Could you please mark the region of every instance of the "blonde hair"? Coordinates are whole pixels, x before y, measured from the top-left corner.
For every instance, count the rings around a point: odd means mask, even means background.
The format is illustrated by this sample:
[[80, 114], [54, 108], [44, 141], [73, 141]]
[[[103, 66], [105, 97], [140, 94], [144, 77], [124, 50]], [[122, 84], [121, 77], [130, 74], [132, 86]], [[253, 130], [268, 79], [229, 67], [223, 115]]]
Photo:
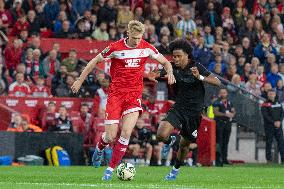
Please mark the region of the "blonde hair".
[[129, 22], [128, 27], [128, 31], [131, 33], [137, 33], [141, 34], [140, 33], [144, 34], [145, 30], [145, 28], [144, 24], [143, 24], [140, 22], [136, 20], [133, 20]]

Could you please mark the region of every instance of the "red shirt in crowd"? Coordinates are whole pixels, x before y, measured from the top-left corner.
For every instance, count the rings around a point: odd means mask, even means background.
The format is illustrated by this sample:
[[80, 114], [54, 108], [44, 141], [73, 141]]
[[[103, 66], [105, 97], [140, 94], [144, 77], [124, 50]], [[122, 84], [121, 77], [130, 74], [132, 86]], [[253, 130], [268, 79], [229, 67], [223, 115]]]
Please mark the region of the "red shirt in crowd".
[[21, 60], [22, 52], [22, 48], [15, 49], [14, 46], [10, 46], [6, 48], [4, 52], [4, 56], [6, 61], [6, 65], [7, 69], [12, 69], [16, 70], [17, 65], [20, 64]]
[[31, 95], [34, 97], [49, 97], [51, 94], [50, 89], [48, 87], [44, 86], [42, 86], [34, 85], [33, 87], [32, 85], [31, 91]]
[[6, 10], [2, 11], [0, 11], [0, 20], [2, 21], [3, 25], [10, 25], [12, 22], [12, 18], [10, 12]]
[[25, 83], [19, 84], [17, 81], [13, 83], [9, 86], [9, 96], [23, 97], [29, 95], [31, 92], [30, 87], [26, 84]]
[[18, 20], [13, 27], [13, 28], [10, 34], [12, 36], [17, 36], [19, 35], [21, 31], [25, 30], [29, 30], [30, 25], [29, 24], [27, 21], [23, 23]]

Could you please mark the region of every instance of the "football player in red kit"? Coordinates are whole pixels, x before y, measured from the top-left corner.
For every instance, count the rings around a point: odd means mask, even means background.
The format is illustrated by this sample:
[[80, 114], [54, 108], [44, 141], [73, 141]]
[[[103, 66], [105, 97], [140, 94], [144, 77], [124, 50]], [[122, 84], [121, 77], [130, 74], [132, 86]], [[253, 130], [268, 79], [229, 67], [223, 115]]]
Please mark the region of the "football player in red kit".
[[[141, 100], [143, 85], [144, 65], [148, 57], [155, 59], [164, 66], [167, 73], [168, 83], [172, 84], [176, 82], [172, 69], [171, 63], [150, 44], [142, 39], [145, 29], [144, 25], [140, 22], [135, 20], [129, 22], [127, 31], [128, 37], [112, 43], [93, 59], [88, 64], [81, 74], [78, 80], [74, 82], [72, 88], [73, 92], [78, 92], [87, 75], [95, 68], [96, 64], [107, 58], [111, 59], [111, 66], [110, 70], [111, 82], [107, 101], [105, 121], [106, 126], [105, 128], [106, 132], [102, 136], [100, 141], [97, 145], [93, 157], [93, 164], [97, 167], [101, 165], [103, 151], [105, 147], [114, 142], [113, 153], [111, 161], [102, 178], [102, 180], [110, 180], [114, 169], [122, 159], [127, 149], [132, 131], [142, 110], [141, 104]], [[121, 118], [122, 122], [121, 134], [117, 138], [118, 129], [118, 125]]]

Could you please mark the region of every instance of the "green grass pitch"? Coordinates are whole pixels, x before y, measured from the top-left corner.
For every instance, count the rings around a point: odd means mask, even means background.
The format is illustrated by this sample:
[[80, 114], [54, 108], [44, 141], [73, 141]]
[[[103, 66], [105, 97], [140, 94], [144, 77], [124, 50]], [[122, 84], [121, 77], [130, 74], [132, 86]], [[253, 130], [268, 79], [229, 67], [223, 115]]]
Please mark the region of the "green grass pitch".
[[134, 181], [120, 181], [114, 176], [112, 181], [106, 182], [100, 181], [105, 167], [98, 168], [88, 167], [15, 167], [0, 167], [0, 189], [98, 189], [182, 189], [284, 189], [284, 165], [245, 165], [243, 166], [230, 166], [221, 168], [211, 167], [202, 167], [198, 168], [186, 167], [182, 167], [180, 175], [176, 181], [164, 181], [163, 178], [171, 168], [169, 167], [140, 167], [136, 168], [136, 175]]

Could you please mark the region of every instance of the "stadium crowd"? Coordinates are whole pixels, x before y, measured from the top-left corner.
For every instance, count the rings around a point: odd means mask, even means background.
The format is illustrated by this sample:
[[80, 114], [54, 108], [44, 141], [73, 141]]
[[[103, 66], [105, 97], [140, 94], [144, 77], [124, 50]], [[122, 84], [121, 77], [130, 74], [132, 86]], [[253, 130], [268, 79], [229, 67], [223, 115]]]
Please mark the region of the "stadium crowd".
[[[0, 95], [5, 95], [21, 97], [25, 96], [42, 97], [74, 97], [95, 98], [97, 114], [89, 114], [88, 106], [83, 105], [79, 111], [83, 122], [83, 127], [74, 127], [67, 119], [66, 107], [59, 107], [59, 115], [40, 124], [42, 130], [59, 130], [84, 133], [86, 144], [91, 144], [90, 140], [92, 124], [103, 119], [107, 90], [110, 80], [109, 75], [97, 70], [88, 77], [78, 94], [72, 94], [71, 86], [86, 64], [85, 60], [79, 59], [75, 48], [70, 50], [68, 57], [62, 58], [59, 44], [55, 43], [48, 53], [44, 54], [41, 48], [41, 38], [48, 38], [88, 39], [101, 41], [116, 40], [126, 37], [127, 24], [131, 20], [135, 19], [144, 23], [146, 28], [144, 39], [154, 45], [163, 54], [169, 54], [168, 45], [170, 41], [176, 38], [186, 38], [192, 45], [193, 57], [212, 72], [224, 78], [258, 96], [267, 98], [267, 91], [275, 88], [279, 102], [284, 102], [284, 0], [229, 0], [225, 1], [213, 0], [198, 0], [194, 1], [178, 0], [145, 0], [122, 0], [0, 0]], [[164, 115], [171, 102], [162, 111], [155, 106], [155, 93], [146, 86], [144, 92], [145, 109], [144, 118], [139, 121], [130, 148], [134, 156], [137, 156], [141, 146], [146, 149], [147, 163], [153, 150], [157, 154], [161, 154], [161, 144], [156, 143], [155, 134], [157, 123]], [[44, 115], [53, 115], [57, 114], [53, 103], [49, 103]], [[140, 137], [137, 133], [149, 132], [151, 134]], [[41, 131], [40, 129], [30, 126], [31, 130]], [[16, 122], [20, 124], [19, 118], [15, 117]], [[157, 155], [159, 165], [161, 157]], [[49, 127], [50, 123], [57, 128]], [[19, 130], [30, 130], [26, 127]], [[27, 122], [28, 118], [21, 118]], [[47, 120], [51, 116], [45, 116]]]

